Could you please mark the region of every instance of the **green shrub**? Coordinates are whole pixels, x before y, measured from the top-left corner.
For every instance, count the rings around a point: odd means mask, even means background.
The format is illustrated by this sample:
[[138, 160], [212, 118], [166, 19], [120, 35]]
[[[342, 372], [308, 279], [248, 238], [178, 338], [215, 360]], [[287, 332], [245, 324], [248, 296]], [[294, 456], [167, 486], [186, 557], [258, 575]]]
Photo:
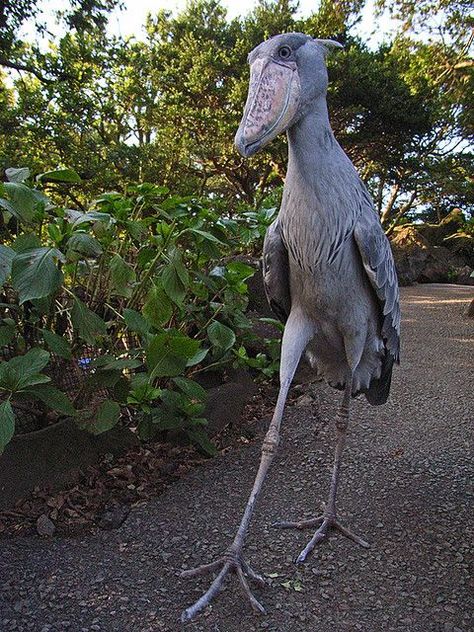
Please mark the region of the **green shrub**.
[[[254, 274], [254, 268], [230, 256], [264, 235], [262, 228], [272, 219], [273, 209], [244, 214], [238, 221], [217, 213], [212, 201], [171, 195], [167, 188], [145, 183], [129, 186], [125, 193], [106, 192], [86, 207], [72, 209], [51, 199], [62, 199], [52, 187], [61, 187], [64, 191], [81, 180], [73, 170], [63, 169], [39, 175], [33, 187], [27, 169], [11, 169], [6, 171], [9, 181], [0, 185], [0, 228], [3, 244], [0, 248], [0, 282], [2, 286], [0, 340], [4, 358], [0, 364], [0, 451], [12, 437], [15, 423], [15, 407], [22, 399], [40, 401], [42, 406], [61, 414], [74, 415], [80, 426], [98, 434], [117, 424], [123, 407], [127, 407], [141, 437], [149, 439], [162, 430], [179, 429], [204, 450], [212, 454], [213, 448], [205, 432], [205, 392], [194, 379], [200, 371], [232, 364], [245, 364], [272, 374], [276, 358], [249, 358], [244, 348], [251, 331], [245, 312], [248, 303], [246, 280]], [[51, 382], [51, 358], [87, 369], [72, 401]], [[54, 190], [49, 197], [39, 189], [40, 185]], [[98, 391], [107, 393], [103, 398], [97, 397]]]

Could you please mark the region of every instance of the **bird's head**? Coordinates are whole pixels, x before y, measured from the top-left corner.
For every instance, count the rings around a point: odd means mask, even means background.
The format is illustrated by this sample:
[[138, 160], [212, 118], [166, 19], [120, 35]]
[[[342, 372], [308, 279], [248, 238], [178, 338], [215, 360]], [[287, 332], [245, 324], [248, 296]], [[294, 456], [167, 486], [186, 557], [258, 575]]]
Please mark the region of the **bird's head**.
[[326, 94], [328, 81], [325, 59], [329, 50], [342, 47], [340, 43], [330, 40], [318, 40], [301, 33], [289, 33], [275, 36], [256, 47], [249, 55], [248, 59], [250, 66], [250, 81], [248, 95], [242, 119], [235, 137], [235, 144], [240, 154], [245, 157], [253, 155], [281, 133], [293, 125], [305, 112], [309, 104], [317, 98]]

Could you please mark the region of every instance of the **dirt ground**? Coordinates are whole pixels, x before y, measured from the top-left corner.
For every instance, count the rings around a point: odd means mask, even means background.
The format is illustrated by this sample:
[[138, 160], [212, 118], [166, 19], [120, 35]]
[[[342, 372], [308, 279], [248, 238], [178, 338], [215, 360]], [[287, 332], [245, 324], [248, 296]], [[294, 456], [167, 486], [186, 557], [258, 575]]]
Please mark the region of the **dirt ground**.
[[179, 579], [179, 570], [212, 560], [226, 548], [237, 525], [254, 477], [260, 453], [259, 439], [199, 467], [168, 488], [162, 496], [134, 508], [121, 529], [75, 538], [13, 538], [0, 540], [0, 630], [46, 632], [141, 632], [187, 630], [226, 632], [267, 630], [277, 632], [309, 631], [334, 632], [470, 632], [474, 629], [473, 514], [473, 464], [474, 322], [465, 315], [474, 289], [460, 286], [422, 285], [403, 290], [402, 366], [395, 372], [390, 403], [374, 409], [362, 399], [354, 400], [350, 438], [344, 460], [339, 507], [341, 520], [370, 541], [372, 548], [365, 550], [336, 535], [321, 545], [305, 565], [297, 568], [293, 561], [310, 537], [311, 532], [277, 531], [270, 526], [275, 519], [314, 515], [327, 494], [334, 441], [331, 420], [341, 394], [317, 383], [286, 410], [281, 449], [271, 471], [247, 541], [246, 555], [254, 568], [267, 576], [269, 586], [255, 591], [268, 610], [268, 616], [256, 616], [242, 598], [234, 578], [204, 615], [184, 626], [179, 622], [180, 611], [194, 601], [208, 586], [209, 578]]

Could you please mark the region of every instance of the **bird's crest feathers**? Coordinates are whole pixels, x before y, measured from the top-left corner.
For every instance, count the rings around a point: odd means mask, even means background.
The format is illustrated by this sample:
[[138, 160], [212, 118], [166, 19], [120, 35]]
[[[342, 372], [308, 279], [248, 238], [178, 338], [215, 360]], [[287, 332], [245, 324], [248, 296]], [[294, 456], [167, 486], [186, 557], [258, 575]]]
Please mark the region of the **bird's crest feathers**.
[[334, 40], [326, 39], [322, 39], [314, 38], [315, 42], [321, 45], [325, 48], [325, 53], [326, 55], [333, 52], [334, 50], [339, 49], [344, 49], [344, 45]]

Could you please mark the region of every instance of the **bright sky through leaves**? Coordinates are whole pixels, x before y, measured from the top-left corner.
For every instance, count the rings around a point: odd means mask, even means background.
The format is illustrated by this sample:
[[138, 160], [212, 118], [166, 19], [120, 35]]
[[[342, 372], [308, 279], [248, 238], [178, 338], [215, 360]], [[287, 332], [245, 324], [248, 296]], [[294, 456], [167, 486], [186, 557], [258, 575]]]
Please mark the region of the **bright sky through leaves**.
[[[155, 14], [159, 9], [167, 9], [176, 13], [185, 8], [187, 0], [123, 0], [124, 9], [115, 11], [110, 15], [109, 24], [109, 31], [116, 35], [141, 37], [147, 13]], [[386, 15], [375, 20], [374, 0], [368, 0], [362, 14], [362, 21], [351, 31], [366, 41], [370, 48], [375, 48], [394, 31], [395, 22]], [[245, 15], [254, 8], [257, 0], [221, 0], [223, 6], [227, 8], [229, 18], [231, 19], [240, 15]], [[42, 5], [45, 17], [53, 32], [58, 33], [58, 28], [54, 26], [54, 15], [55, 11], [64, 9], [69, 4], [64, 0], [44, 0]], [[302, 17], [307, 16], [318, 9], [320, 2], [316, 0], [299, 0], [299, 13]], [[25, 29], [25, 34], [30, 40], [35, 37], [35, 28], [31, 25]]]

